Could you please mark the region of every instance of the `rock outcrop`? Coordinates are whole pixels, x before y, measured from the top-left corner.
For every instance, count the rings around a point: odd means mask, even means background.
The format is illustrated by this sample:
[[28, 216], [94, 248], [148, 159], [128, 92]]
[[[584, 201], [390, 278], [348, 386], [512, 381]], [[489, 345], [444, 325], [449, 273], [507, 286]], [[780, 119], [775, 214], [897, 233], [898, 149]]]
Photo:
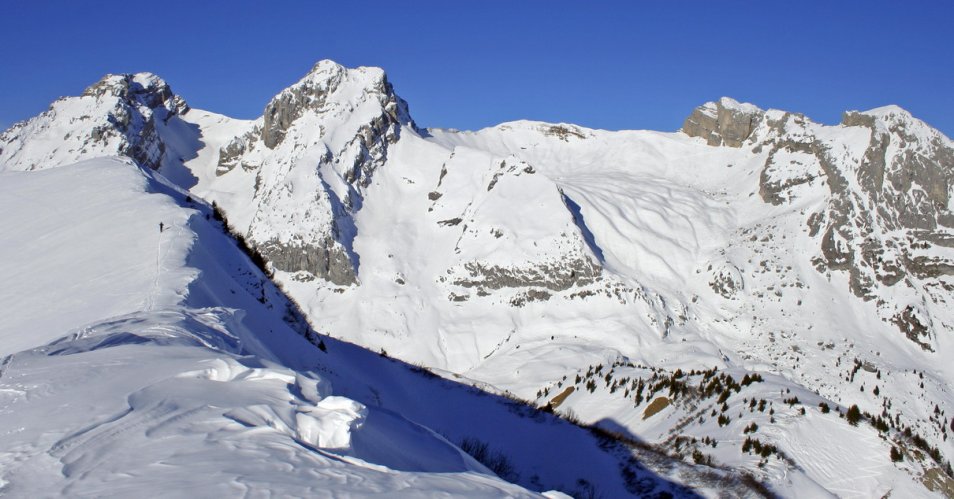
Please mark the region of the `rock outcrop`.
[[944, 247], [950, 239], [952, 224], [949, 193], [954, 181], [954, 152], [949, 141], [899, 109], [889, 109], [863, 113], [846, 113], [843, 125], [870, 129], [870, 138], [860, 163], [853, 165], [838, 165], [834, 158], [825, 158], [825, 151], [818, 151], [828, 175], [831, 198], [828, 209], [815, 224], [827, 222], [822, 243], [825, 267], [852, 272], [852, 290], [859, 296], [873, 299], [875, 282], [890, 286], [914, 278], [929, 278], [944, 274], [954, 265], [954, 260], [939, 255], [925, 256], [933, 246]]
[[344, 286], [354, 284], [356, 280], [352, 258], [348, 251], [337, 243], [330, 237], [316, 245], [288, 243], [276, 241], [271, 241], [258, 245], [262, 254], [275, 268], [292, 273], [303, 271], [336, 285]]
[[540, 288], [552, 291], [562, 291], [575, 287], [582, 287], [592, 284], [601, 278], [602, 268], [586, 256], [581, 254], [576, 259], [549, 264], [544, 263], [531, 267], [522, 268], [516, 267], [489, 266], [476, 262], [468, 262], [462, 266], [467, 273], [466, 277], [459, 277], [453, 281], [453, 284], [467, 288], [476, 288], [485, 290], [497, 290], [505, 288]]
[[750, 104], [744, 104], [727, 97], [723, 97], [717, 102], [709, 102], [695, 109], [683, 124], [682, 131], [690, 136], [704, 138], [709, 145], [716, 146], [725, 145], [731, 147], [740, 147], [749, 137], [763, 114], [762, 110]]

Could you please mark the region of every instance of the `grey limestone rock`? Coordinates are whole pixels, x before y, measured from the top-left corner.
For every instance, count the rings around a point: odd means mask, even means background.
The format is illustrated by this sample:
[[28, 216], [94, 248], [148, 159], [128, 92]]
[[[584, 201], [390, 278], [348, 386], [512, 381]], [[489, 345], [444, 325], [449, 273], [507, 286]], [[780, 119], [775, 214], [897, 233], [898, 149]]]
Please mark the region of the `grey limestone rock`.
[[555, 264], [545, 264], [524, 268], [515, 268], [485, 265], [479, 262], [469, 262], [463, 265], [468, 275], [455, 280], [453, 284], [467, 288], [474, 287], [495, 290], [505, 288], [527, 288], [531, 287], [542, 288], [555, 292], [566, 290], [574, 286], [581, 287], [594, 283], [601, 278], [601, 267], [593, 262], [586, 255], [579, 258]]
[[277, 269], [289, 272], [295, 272], [304, 271], [337, 285], [350, 285], [356, 282], [355, 270], [348, 252], [332, 238], [328, 237], [320, 245], [302, 244], [283, 244], [276, 241], [270, 241], [258, 246], [263, 256]]
[[[330, 61], [320, 61], [297, 83], [279, 93], [266, 106], [259, 126], [223, 146], [219, 152], [217, 175], [224, 175], [239, 165], [248, 170], [258, 168], [276, 148], [289, 144], [289, 132], [302, 117], [316, 114], [320, 123], [324, 116], [342, 119], [354, 110], [355, 102], [361, 102], [363, 110], [377, 109], [364, 124], [355, 128], [354, 137], [331, 150], [329, 144], [319, 162], [339, 170], [346, 185], [344, 193], [329, 188], [327, 183], [341, 180], [321, 178], [329, 196], [314, 198], [320, 203], [327, 198], [331, 207], [315, 207], [319, 210], [329, 208], [335, 220], [327, 234], [317, 236], [315, 240], [284, 242], [272, 240], [271, 236], [259, 235], [263, 240], [256, 240], [256, 231], [252, 230], [248, 236], [276, 268], [292, 272], [305, 271], [338, 285], [356, 283], [358, 256], [352, 253], [349, 237], [353, 237], [354, 230], [338, 231], [335, 227], [350, 227], [354, 225], [353, 216], [363, 205], [364, 188], [370, 185], [374, 172], [387, 161], [389, 147], [397, 142], [404, 127], [417, 130], [409, 114], [407, 104], [397, 96], [383, 72], [368, 68], [348, 69]], [[320, 124], [317, 129], [300, 130], [296, 133], [312, 134], [320, 142], [325, 132]], [[274, 186], [260, 187], [260, 177], [256, 177], [256, 198], [267, 195]], [[315, 165], [319, 175], [324, 175], [320, 165]], [[309, 141], [301, 147], [314, 147]], [[287, 152], [294, 157], [297, 151], [291, 150]]]
[[685, 121], [682, 128], [683, 132], [692, 137], [700, 137], [705, 139], [709, 145], [716, 146], [724, 145], [738, 148], [747, 140], [764, 113], [759, 109], [749, 104], [741, 104], [731, 99], [724, 97], [717, 102], [709, 102], [695, 109]]
[[[301, 82], [282, 91], [266, 105], [263, 116], [262, 138], [266, 147], [272, 149], [282, 142], [289, 127], [308, 110], [320, 112], [325, 108], [329, 98], [347, 76], [348, 69], [328, 61], [320, 61]], [[368, 141], [381, 134], [382, 130], [393, 123], [413, 125], [406, 102], [398, 97], [383, 72], [379, 79], [374, 82], [371, 87], [365, 90], [369, 95], [378, 100], [383, 110], [382, 116], [374, 120], [370, 125], [369, 129], [360, 134]], [[321, 77], [309, 77], [321, 72]]]
[[744, 279], [741, 272], [736, 266], [727, 263], [710, 270], [710, 275], [709, 286], [717, 293], [727, 299], [734, 299], [738, 293], [744, 289]]
[[235, 137], [227, 144], [220, 148], [216, 172], [216, 175], [220, 176], [230, 171], [241, 162], [242, 157], [255, 145], [261, 135], [261, 131], [258, 127], [243, 135]]
[[107, 95], [120, 98], [125, 103], [135, 106], [144, 106], [150, 109], [164, 108], [171, 114], [184, 114], [190, 109], [185, 101], [173, 92], [170, 86], [163, 79], [148, 73], [139, 73], [137, 74], [108, 74], [85, 90], [82, 95], [87, 96], [100, 97]]
[[805, 171], [800, 175], [795, 176], [789, 175], [783, 175], [780, 179], [774, 175], [791, 166], [776, 161], [776, 156], [780, 151], [799, 152], [817, 157], [820, 153], [815, 149], [819, 146], [814, 143], [808, 143], [789, 140], [783, 140], [774, 145], [768, 155], [760, 175], [760, 195], [763, 200], [774, 205], [781, 205], [790, 198], [789, 193], [790, 189], [799, 185], [811, 182], [817, 178], [824, 175], [823, 171]]

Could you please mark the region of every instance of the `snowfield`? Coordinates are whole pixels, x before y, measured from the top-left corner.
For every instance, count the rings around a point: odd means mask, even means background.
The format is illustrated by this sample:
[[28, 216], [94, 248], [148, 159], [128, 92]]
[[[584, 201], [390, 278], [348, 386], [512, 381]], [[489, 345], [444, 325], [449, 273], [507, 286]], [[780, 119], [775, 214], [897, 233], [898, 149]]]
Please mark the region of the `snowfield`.
[[[13, 312], [0, 315], [0, 395], [0, 480], [17, 495], [125, 495], [148, 483], [158, 493], [323, 495], [569, 495], [614, 497], [668, 492], [680, 496], [917, 497], [954, 495], [952, 421], [954, 293], [954, 143], [897, 106], [847, 113], [839, 126], [818, 125], [804, 116], [724, 99], [697, 107], [679, 133], [590, 130], [573, 125], [520, 121], [471, 132], [420, 128], [381, 70], [323, 62], [271, 100], [258, 120], [238, 120], [191, 108], [154, 74], [108, 76], [78, 97], [58, 100], [49, 111], [0, 134], [0, 231], [10, 243], [0, 246], [1, 300]], [[597, 428], [585, 430], [550, 413]]]

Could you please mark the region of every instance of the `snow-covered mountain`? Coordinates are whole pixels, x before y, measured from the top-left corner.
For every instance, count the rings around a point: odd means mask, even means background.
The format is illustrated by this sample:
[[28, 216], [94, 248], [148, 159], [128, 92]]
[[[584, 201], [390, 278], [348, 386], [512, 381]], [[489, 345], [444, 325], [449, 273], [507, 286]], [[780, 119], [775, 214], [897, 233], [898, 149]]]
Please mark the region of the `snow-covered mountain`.
[[[262, 460], [320, 459], [330, 446], [355, 477], [382, 467], [400, 472], [393, 481], [356, 481], [392, 489], [496, 494], [524, 493], [487, 474], [446, 440], [478, 439], [513, 457], [514, 475], [500, 477], [530, 489], [611, 495], [655, 491], [781, 495], [894, 496], [953, 495], [954, 142], [898, 107], [847, 113], [835, 127], [810, 121], [806, 116], [720, 99], [693, 110], [679, 133], [592, 130], [568, 124], [519, 121], [473, 132], [419, 128], [380, 68], [346, 68], [326, 60], [266, 104], [262, 118], [247, 122], [191, 108], [154, 74], [111, 76], [0, 135], [2, 223], [24, 227], [5, 261], [16, 262], [3, 274], [23, 276], [2, 301], [13, 304], [0, 333], [13, 359], [36, 359], [36, 374], [59, 364], [50, 351], [79, 351], [118, 364], [138, 356], [157, 373], [193, 373], [157, 351], [174, 344], [187, 352], [175, 356], [187, 365], [194, 354], [228, 366], [208, 375], [162, 374], [175, 380], [224, 378], [235, 385], [235, 396], [211, 414], [192, 399], [174, 403], [199, 415], [175, 420], [170, 435], [193, 435], [202, 426], [201, 443], [156, 447], [156, 453], [230, 449], [231, 411], [289, 399], [297, 414], [330, 414], [339, 424], [305, 423], [305, 438], [289, 416], [261, 416], [270, 428], [299, 445], [294, 453], [262, 453]], [[559, 452], [501, 436], [545, 431], [550, 423], [493, 412], [503, 401], [485, 405], [467, 386], [526, 401], [614, 436], [617, 447], [590, 459], [592, 439], [558, 436], [569, 442]], [[162, 387], [98, 385], [104, 396], [121, 398], [141, 422], [102, 423], [82, 443], [110, 427], [159, 425], [157, 399], [200, 392], [181, 381]], [[361, 433], [388, 434], [387, 441], [411, 442], [415, 423], [444, 434], [401, 449], [432, 464], [405, 467], [396, 450], [354, 443]], [[221, 235], [203, 200], [225, 214], [230, 230], [264, 260], [280, 292]], [[333, 390], [315, 380], [318, 396], [281, 381], [282, 395], [249, 387], [248, 379], [333, 379], [334, 408], [317, 409]], [[153, 274], [145, 270], [152, 239], [184, 240], [177, 265]], [[318, 335], [299, 324], [299, 334], [332, 352], [347, 349], [348, 355], [326, 355], [294, 336], [281, 316], [297, 317], [295, 302]], [[449, 452], [458, 452], [456, 474], [432, 482], [403, 472], [435, 473]], [[62, 233], [60, 242], [45, 236], [57, 224], [97, 220], [98, 225]], [[128, 461], [105, 445], [85, 460], [114, 459], [117, 474]], [[447, 381], [417, 374], [369, 351], [425, 367]], [[654, 475], [642, 489], [626, 478], [640, 462]], [[95, 238], [100, 250], [74, 255], [69, 242]], [[364, 422], [381, 409], [399, 422], [375, 428]], [[90, 378], [95, 359], [79, 362], [69, 380]], [[435, 391], [449, 382], [456, 404], [437, 402]], [[97, 263], [95, 255], [141, 270], [120, 272]], [[125, 357], [113, 359], [98, 344], [122, 344]], [[68, 187], [97, 192], [66, 199], [56, 193]], [[127, 404], [137, 390], [153, 391], [142, 405]], [[156, 198], [173, 207], [167, 216], [150, 206]], [[235, 362], [269, 372], [236, 374]], [[315, 442], [316, 437], [348, 440], [341, 446]], [[441, 409], [421, 410], [414, 402], [423, 398]], [[249, 444], [249, 452], [273, 449], [268, 442]], [[72, 162], [121, 155], [143, 170], [116, 159]], [[610, 458], [614, 474], [593, 463]], [[115, 208], [135, 196], [136, 209]], [[49, 422], [65, 429], [76, 417]], [[131, 228], [148, 218], [151, 232]], [[63, 283], [76, 281], [93, 289], [73, 289]]]
[[6, 276], [0, 297], [5, 306], [0, 329], [0, 492], [12, 497], [149, 495], [176, 497], [360, 495], [521, 497], [569, 494], [690, 493], [670, 477], [690, 476], [712, 494], [728, 486], [743, 493], [751, 487], [733, 473], [682, 464], [649, 448], [638, 461], [624, 445], [507, 398], [489, 394], [345, 342], [319, 336], [307, 326], [292, 302], [260, 272], [214, 217], [211, 208], [129, 158], [104, 157], [44, 171], [0, 173], [0, 227], [7, 242], [0, 250], [0, 271]]

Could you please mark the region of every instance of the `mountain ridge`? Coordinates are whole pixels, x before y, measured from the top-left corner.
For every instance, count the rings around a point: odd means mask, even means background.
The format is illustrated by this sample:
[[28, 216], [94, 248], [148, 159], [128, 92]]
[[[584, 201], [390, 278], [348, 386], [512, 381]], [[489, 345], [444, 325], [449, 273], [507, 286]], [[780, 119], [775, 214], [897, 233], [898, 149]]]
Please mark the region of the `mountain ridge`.
[[[517, 121], [469, 132], [418, 128], [381, 69], [350, 69], [322, 60], [303, 79], [271, 100], [257, 120], [237, 120], [190, 108], [179, 113], [160, 84], [150, 102], [167, 112], [169, 122], [155, 121], [163, 155], [136, 161], [171, 177], [197, 197], [218, 203], [236, 232], [265, 257], [271, 270], [319, 331], [482, 385], [492, 386], [593, 422], [606, 421], [678, 453], [707, 455], [730, 467], [750, 471], [782, 491], [793, 491], [786, 477], [801, 465], [803, 477], [832, 492], [843, 482], [878, 495], [945, 468], [952, 449], [947, 439], [951, 371], [939, 360], [950, 353], [952, 271], [954, 152], [950, 139], [895, 105], [845, 114], [841, 125], [820, 125], [801, 115], [721, 98], [694, 109], [679, 132], [593, 130], [575, 125]], [[856, 403], [875, 420], [891, 422], [875, 447], [885, 477], [852, 477], [816, 466], [816, 456], [800, 443], [803, 427], [826, 432], [836, 424], [774, 396], [782, 426], [751, 410], [736, 395], [720, 403], [722, 416], [733, 414], [730, 425], [709, 416], [704, 394], [681, 397], [670, 389], [667, 409], [643, 419], [650, 398], [632, 392], [664, 373], [703, 371], [716, 367], [741, 376], [762, 372], [779, 391], [797, 390], [801, 398], [845, 410]], [[54, 115], [0, 133], [0, 170], [25, 169], [107, 152], [129, 155], [146, 128], [133, 126], [127, 139], [83, 151], [85, 124], [75, 128], [73, 151], [43, 149], [43, 131], [61, 128]], [[743, 426], [758, 421], [788, 458], [754, 461], [727, 449], [705, 448], [697, 443], [715, 436], [732, 447]], [[887, 448], [914, 449], [912, 433], [935, 448], [938, 458], [905, 450], [910, 468], [890, 462]], [[589, 386], [597, 366], [614, 366], [617, 378]], [[767, 391], [746, 387], [745, 397], [773, 398]], [[902, 379], [892, 386], [878, 381], [884, 375]]]

